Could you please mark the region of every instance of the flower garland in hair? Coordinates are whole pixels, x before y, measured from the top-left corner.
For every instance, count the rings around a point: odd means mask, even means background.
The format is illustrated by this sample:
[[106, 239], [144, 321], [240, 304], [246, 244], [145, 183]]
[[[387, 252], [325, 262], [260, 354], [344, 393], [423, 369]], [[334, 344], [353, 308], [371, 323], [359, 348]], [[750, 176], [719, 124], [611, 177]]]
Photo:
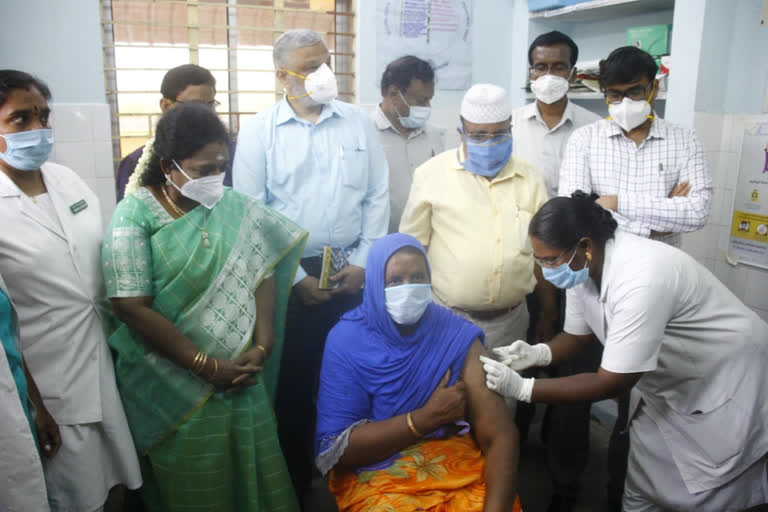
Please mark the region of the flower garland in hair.
[[141, 187], [141, 177], [145, 174], [154, 153], [154, 138], [150, 138], [145, 145], [141, 156], [137, 163], [133, 173], [131, 175], [125, 189], [125, 195], [130, 194], [137, 190]]

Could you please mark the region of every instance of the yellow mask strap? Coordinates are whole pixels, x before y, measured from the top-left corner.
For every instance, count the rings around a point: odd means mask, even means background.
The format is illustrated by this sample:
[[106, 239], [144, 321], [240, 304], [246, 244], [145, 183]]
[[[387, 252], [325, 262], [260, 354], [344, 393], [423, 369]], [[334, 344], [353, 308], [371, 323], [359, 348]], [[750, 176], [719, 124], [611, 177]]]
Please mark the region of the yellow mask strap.
[[[654, 81], [651, 92], [649, 94], [648, 98], [646, 99], [646, 103], [649, 103], [651, 98], [653, 95], [656, 89], [656, 80], [654, 80]], [[651, 114], [645, 117], [647, 117], [647, 119], [655, 120], [655, 115]], [[611, 120], [613, 119], [610, 115], [606, 117], [606, 120]], [[610, 106], [610, 104], [606, 98], [605, 100], [606, 104]]]
[[[306, 81], [309, 80], [306, 76], [301, 75], [286, 69], [283, 69], [283, 71], [291, 75], [304, 80]], [[287, 96], [287, 99], [298, 99], [307, 96], [311, 93], [306, 93], [299, 96]]]

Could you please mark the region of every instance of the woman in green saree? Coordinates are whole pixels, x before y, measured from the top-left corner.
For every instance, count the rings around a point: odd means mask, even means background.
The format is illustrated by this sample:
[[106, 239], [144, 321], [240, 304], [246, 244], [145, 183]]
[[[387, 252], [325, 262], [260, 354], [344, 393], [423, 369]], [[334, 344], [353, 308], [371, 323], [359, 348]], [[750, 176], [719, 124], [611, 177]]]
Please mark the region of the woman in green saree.
[[139, 185], [118, 204], [103, 245], [103, 265], [107, 291], [119, 322], [108, 340], [116, 355], [116, 376], [142, 466], [144, 503], [152, 511], [204, 510], [258, 512], [295, 511], [299, 510], [279, 444], [271, 401], [279, 370], [285, 311], [290, 288], [307, 235], [300, 227], [260, 203], [222, 185], [228, 150], [226, 130], [213, 111], [203, 105], [185, 104], [168, 111], [158, 123], [152, 154], [134, 171], [142, 174], [132, 181]]

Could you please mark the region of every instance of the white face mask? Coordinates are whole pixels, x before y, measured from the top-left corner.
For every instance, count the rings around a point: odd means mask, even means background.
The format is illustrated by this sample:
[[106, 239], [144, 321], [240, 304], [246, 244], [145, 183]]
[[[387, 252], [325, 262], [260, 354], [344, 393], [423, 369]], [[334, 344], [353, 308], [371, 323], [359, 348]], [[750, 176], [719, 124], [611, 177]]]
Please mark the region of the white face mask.
[[532, 91], [537, 99], [543, 103], [547, 104], [551, 104], [559, 100], [565, 96], [569, 88], [569, 82], [564, 78], [549, 74], [545, 74], [532, 82], [530, 86]]
[[183, 170], [175, 160], [172, 160], [177, 169], [189, 180], [179, 188], [169, 177], [168, 182], [184, 196], [199, 203], [209, 210], [213, 208], [222, 197], [224, 192], [223, 185], [225, 174], [222, 172], [218, 174], [194, 179], [190, 178]]
[[431, 108], [423, 106], [410, 106], [400, 91], [398, 91], [403, 101], [409, 109], [409, 116], [400, 116], [398, 113], [398, 118], [402, 126], [407, 129], [417, 129], [422, 127], [428, 120], [431, 114]]
[[327, 104], [337, 97], [338, 93], [338, 87], [335, 75], [327, 64], [323, 63], [318, 69], [304, 77], [294, 74], [294, 75], [305, 79], [305, 84], [306, 96], [320, 104]]
[[624, 97], [620, 103], [616, 104], [609, 104], [608, 108], [611, 119], [625, 131], [628, 132], [644, 123], [650, 116], [652, 110], [648, 100], [634, 100]]
[[410, 325], [414, 324], [422, 317], [428, 306], [432, 301], [431, 284], [406, 284], [385, 288], [385, 301], [387, 310], [395, 323], [402, 325]]

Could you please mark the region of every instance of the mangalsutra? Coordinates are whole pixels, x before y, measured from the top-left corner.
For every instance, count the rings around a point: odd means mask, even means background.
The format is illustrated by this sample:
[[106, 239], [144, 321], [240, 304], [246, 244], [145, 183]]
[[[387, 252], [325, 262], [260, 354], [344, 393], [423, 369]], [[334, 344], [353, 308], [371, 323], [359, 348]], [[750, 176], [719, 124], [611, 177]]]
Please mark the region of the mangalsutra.
[[197, 225], [191, 221], [189, 219], [184, 211], [180, 209], [170, 197], [167, 192], [165, 184], [160, 186], [164, 197], [173, 210], [181, 217], [183, 217], [189, 222], [199, 229], [201, 233], [202, 241], [204, 248], [210, 248], [209, 236], [206, 230], [201, 226]]

